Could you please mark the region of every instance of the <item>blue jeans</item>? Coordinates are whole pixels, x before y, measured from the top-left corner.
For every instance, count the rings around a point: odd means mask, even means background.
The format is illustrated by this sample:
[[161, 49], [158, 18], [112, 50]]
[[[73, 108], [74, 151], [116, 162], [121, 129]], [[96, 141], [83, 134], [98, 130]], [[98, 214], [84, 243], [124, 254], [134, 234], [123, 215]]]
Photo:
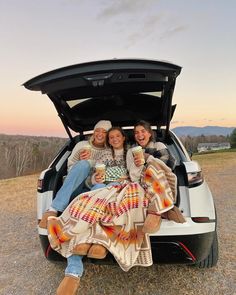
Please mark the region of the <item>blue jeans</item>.
[[70, 201], [71, 196], [76, 193], [77, 195], [81, 193], [84, 185], [84, 183], [89, 174], [91, 168], [89, 162], [86, 160], [81, 160], [74, 164], [73, 166], [69, 172], [62, 186], [56, 195], [52, 202], [51, 207], [58, 211], [63, 212], [68, 205]]
[[83, 273], [84, 267], [83, 269], [83, 264], [82, 260], [83, 256], [77, 255], [73, 255], [67, 258], [67, 266], [65, 270], [65, 275], [71, 275], [79, 277], [81, 277]]
[[91, 190], [95, 190], [101, 188], [103, 188], [107, 186], [117, 185], [121, 184], [118, 182], [111, 182], [107, 184], [103, 183], [98, 183], [94, 185], [91, 189]]

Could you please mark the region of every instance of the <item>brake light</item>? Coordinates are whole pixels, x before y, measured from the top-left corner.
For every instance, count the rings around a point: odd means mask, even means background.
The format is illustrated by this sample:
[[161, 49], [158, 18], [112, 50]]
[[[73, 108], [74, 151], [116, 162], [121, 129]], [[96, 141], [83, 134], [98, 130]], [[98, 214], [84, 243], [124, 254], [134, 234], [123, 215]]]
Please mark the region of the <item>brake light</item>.
[[38, 190], [42, 190], [43, 186], [43, 179], [38, 179], [37, 186]]
[[188, 181], [188, 186], [191, 187], [195, 187], [203, 183], [204, 179], [202, 172], [203, 171], [198, 171], [196, 172], [191, 172], [187, 173]]
[[205, 223], [210, 222], [210, 221], [209, 217], [192, 217], [192, 220], [197, 223]]

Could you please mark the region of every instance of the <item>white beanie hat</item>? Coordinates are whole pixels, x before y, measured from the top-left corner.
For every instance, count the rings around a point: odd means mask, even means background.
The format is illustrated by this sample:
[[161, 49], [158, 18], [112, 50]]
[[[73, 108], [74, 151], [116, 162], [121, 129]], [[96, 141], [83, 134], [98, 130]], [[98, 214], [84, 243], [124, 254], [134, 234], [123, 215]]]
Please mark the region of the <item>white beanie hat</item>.
[[106, 130], [107, 132], [112, 126], [112, 125], [110, 121], [106, 120], [100, 120], [100, 122], [99, 120], [95, 126], [94, 125], [94, 130], [98, 128], [102, 128]]

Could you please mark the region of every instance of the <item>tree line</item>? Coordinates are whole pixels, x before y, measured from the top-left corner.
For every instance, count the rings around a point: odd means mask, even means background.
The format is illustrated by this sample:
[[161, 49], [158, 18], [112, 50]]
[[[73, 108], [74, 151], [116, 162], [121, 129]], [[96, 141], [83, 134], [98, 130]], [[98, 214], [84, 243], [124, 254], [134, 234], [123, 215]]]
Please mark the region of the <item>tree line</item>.
[[182, 143], [185, 147], [187, 151], [194, 153], [198, 152], [197, 151], [197, 147], [199, 143], [218, 143], [229, 142], [231, 143], [231, 147], [233, 147], [233, 145], [231, 141], [231, 135], [226, 136], [220, 135], [221, 136], [215, 135], [207, 135], [209, 136], [203, 135], [199, 135], [201, 136], [184, 136], [180, 137], [180, 139]]
[[[63, 146], [68, 139], [55, 137], [38, 137], [34, 136], [10, 135], [0, 134], [0, 179], [10, 178], [39, 172], [47, 168], [57, 153]], [[180, 139], [187, 150], [194, 153], [197, 152], [197, 147], [198, 143], [207, 143], [212, 142], [217, 143], [226, 142], [230, 142], [232, 147], [236, 147], [236, 130], [235, 128], [230, 136], [218, 136], [214, 135], [208, 136], [203, 135], [199, 136], [190, 136], [180, 137]]]
[[62, 147], [65, 143], [67, 139], [54, 137], [40, 137], [32, 136], [14, 135], [10, 135], [0, 134], [0, 179], [10, 178], [39, 172], [47, 168], [57, 153]]

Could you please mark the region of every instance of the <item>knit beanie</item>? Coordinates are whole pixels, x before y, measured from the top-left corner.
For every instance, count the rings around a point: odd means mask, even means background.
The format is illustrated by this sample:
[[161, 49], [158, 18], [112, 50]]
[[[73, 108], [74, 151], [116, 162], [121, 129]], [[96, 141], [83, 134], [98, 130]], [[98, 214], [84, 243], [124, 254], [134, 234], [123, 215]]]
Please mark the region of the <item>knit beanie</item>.
[[102, 128], [107, 131], [112, 127], [112, 125], [110, 121], [106, 120], [100, 120], [100, 122], [99, 120], [95, 126], [94, 125], [94, 130], [98, 128]]

